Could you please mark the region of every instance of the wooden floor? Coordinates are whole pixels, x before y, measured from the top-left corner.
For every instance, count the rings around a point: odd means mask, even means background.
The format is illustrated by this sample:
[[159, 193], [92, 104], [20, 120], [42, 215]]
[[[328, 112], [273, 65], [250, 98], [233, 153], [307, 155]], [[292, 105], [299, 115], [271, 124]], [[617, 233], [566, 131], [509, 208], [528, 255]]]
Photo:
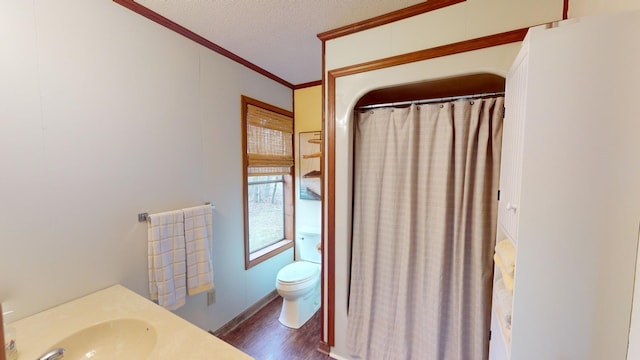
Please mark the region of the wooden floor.
[[320, 338], [320, 315], [318, 311], [304, 326], [296, 330], [285, 327], [278, 320], [279, 315], [282, 304], [282, 298], [278, 297], [255, 314], [228, 333], [218, 337], [238, 348], [258, 360], [327, 360], [332, 358], [317, 351]]

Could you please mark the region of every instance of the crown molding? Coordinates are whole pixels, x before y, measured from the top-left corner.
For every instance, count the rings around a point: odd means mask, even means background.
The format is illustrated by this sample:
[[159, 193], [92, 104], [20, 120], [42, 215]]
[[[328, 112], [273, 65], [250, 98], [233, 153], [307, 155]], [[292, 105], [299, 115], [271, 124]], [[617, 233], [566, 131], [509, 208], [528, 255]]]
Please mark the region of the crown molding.
[[467, 0], [431, 0], [421, 3], [379, 16], [348, 25], [321, 33], [316, 36], [323, 42], [362, 31], [408, 18], [413, 16], [432, 11], [466, 1]]
[[113, 0], [114, 2], [167, 28], [205, 47], [242, 65], [254, 71], [291, 89], [296, 87], [287, 81], [268, 71], [227, 50], [179, 24], [169, 19], [146, 7], [139, 4], [133, 0]]

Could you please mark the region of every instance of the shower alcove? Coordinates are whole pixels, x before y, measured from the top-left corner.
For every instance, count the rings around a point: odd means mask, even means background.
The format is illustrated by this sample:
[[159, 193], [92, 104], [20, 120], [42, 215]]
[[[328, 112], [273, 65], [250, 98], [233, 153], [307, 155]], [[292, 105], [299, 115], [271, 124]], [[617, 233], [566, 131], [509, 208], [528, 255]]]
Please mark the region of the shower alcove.
[[499, 93], [505, 91], [505, 76], [521, 45], [517, 42], [460, 53], [359, 72], [328, 71], [326, 101], [326, 176], [325, 180], [327, 195], [324, 200], [324, 255], [323, 340], [329, 345], [331, 355], [339, 359], [351, 359], [345, 339], [346, 337], [351, 247], [353, 147], [353, 122], [354, 110], [361, 106], [473, 95], [487, 93]]

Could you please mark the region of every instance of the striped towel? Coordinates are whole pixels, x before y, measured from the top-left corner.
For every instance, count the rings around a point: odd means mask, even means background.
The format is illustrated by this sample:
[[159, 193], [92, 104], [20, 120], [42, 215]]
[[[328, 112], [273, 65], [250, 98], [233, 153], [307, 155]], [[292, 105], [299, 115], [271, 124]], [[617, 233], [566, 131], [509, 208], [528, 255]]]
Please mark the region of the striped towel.
[[186, 296], [186, 274], [184, 228], [184, 219], [182, 211], [170, 211], [149, 215], [148, 230], [148, 264], [150, 296], [152, 300], [157, 300], [159, 305], [170, 310], [174, 310], [184, 305]]
[[212, 209], [210, 205], [199, 206], [183, 209], [184, 215], [185, 231], [186, 253], [187, 277], [187, 291], [188, 295], [193, 295], [213, 289], [212, 250]]

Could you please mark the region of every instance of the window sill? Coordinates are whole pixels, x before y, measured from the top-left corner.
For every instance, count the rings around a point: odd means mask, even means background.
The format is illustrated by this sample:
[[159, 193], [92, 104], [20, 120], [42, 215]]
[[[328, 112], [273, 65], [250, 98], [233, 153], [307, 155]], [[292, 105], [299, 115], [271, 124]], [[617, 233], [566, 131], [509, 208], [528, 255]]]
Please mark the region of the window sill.
[[285, 239], [278, 242], [258, 251], [254, 252], [249, 255], [248, 263], [246, 265], [246, 270], [279, 254], [293, 247], [293, 241], [291, 240]]

